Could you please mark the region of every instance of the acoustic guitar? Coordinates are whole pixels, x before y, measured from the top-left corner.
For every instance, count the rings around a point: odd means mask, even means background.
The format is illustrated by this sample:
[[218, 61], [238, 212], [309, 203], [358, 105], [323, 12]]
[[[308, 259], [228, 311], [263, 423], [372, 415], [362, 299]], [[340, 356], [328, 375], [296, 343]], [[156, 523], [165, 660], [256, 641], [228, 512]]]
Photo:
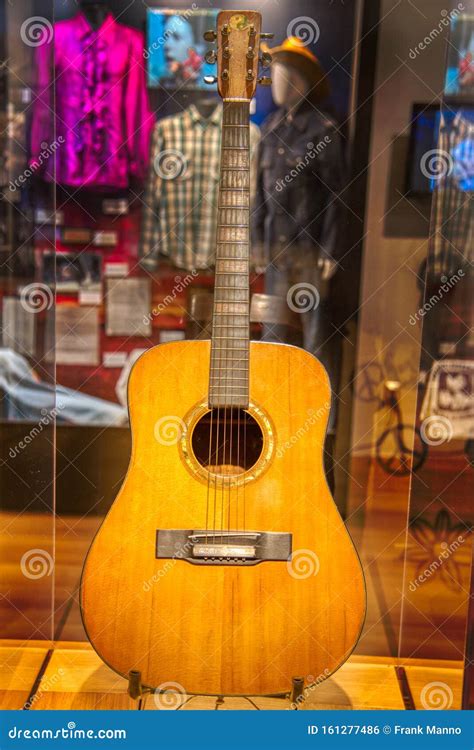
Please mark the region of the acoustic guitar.
[[155, 691], [171, 684], [190, 694], [264, 695], [288, 692], [295, 676], [312, 685], [330, 675], [347, 659], [359, 637], [365, 614], [365, 585], [359, 559], [327, 486], [323, 466], [323, 449], [331, 392], [326, 372], [316, 357], [294, 346], [249, 341], [249, 105], [257, 84], [259, 40], [271, 35], [261, 34], [261, 15], [252, 11], [223, 11], [218, 14], [217, 31], [205, 34], [217, 40], [218, 89], [223, 101], [223, 114], [212, 337], [208, 340], [171, 342], [150, 348], [136, 361], [129, 378], [128, 397], [133, 440], [130, 464], [123, 486], [91, 545], [84, 567], [81, 585], [81, 610], [88, 638], [103, 661], [123, 677], [139, 673], [142, 685]]

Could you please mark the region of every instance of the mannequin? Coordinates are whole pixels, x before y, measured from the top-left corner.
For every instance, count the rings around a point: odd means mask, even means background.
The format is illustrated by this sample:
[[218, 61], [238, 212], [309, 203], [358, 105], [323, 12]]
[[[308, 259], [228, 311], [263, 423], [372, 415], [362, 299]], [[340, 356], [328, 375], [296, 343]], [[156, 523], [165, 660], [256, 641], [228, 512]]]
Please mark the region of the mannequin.
[[[337, 125], [323, 108], [329, 93], [328, 80], [318, 59], [299, 38], [289, 37], [278, 47], [269, 50], [272, 56], [272, 95], [278, 109], [269, 115], [262, 128], [255, 209], [252, 214], [253, 245], [259, 256], [266, 259], [265, 292], [284, 299], [292, 310], [300, 314], [301, 331], [280, 324], [263, 326], [263, 339], [269, 341], [278, 341], [301, 346], [319, 358], [326, 369], [333, 389], [337, 394], [340, 371], [341, 336], [334, 323], [328, 283], [338, 268], [338, 258], [344, 254], [340, 230], [343, 225], [342, 204], [338, 197], [346, 183], [341, 140]], [[329, 483], [333, 486], [333, 466], [331, 445], [334, 436], [337, 415], [335, 398], [329, 416], [326, 446], [326, 471]]]
[[[308, 79], [294, 66], [285, 62], [275, 62], [272, 66], [272, 96], [274, 101], [279, 107], [283, 107], [287, 113], [287, 118], [291, 119], [291, 112], [297, 109], [304, 100], [310, 87]], [[328, 258], [320, 258], [318, 264], [321, 271], [321, 280], [325, 282], [329, 281], [333, 276], [337, 269], [337, 264], [332, 260]]]
[[104, 0], [80, 0], [79, 5], [80, 8], [90, 25], [94, 30], [98, 30], [100, 28], [111, 11], [108, 3]]

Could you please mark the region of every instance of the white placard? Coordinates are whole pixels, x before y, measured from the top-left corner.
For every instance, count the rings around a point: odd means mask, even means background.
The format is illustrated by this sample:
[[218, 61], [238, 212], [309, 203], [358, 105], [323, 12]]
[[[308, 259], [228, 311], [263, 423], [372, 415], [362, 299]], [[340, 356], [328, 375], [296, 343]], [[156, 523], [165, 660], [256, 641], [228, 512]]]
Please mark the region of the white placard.
[[6, 297], [3, 299], [2, 314], [2, 342], [4, 347], [10, 348], [22, 354], [30, 355], [34, 355], [35, 351], [35, 329], [36, 309], [29, 310], [25, 308], [20, 299], [13, 297]]
[[97, 307], [84, 307], [66, 304], [57, 304], [56, 309], [56, 338], [55, 345], [56, 363], [64, 365], [99, 365], [99, 312]]
[[128, 262], [106, 262], [104, 265], [104, 275], [108, 277], [126, 277], [128, 274]]
[[85, 289], [79, 288], [79, 305], [100, 305], [102, 302], [102, 295], [101, 290]]
[[152, 331], [150, 311], [151, 305], [151, 280], [146, 278], [125, 278], [127, 279], [107, 280], [106, 285], [106, 335], [111, 336], [150, 336]]
[[103, 366], [106, 368], [123, 368], [127, 362], [128, 356], [128, 352], [122, 351], [118, 351], [114, 352], [103, 352]]

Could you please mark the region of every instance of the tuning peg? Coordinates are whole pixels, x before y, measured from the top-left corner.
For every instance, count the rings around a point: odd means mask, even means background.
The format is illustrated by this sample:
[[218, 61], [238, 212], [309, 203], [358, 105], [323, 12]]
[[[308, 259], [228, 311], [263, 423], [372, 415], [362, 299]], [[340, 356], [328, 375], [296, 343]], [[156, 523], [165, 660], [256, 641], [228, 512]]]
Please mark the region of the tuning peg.
[[260, 39], [273, 39], [274, 37], [274, 33], [270, 33], [262, 32], [260, 34]]
[[203, 35], [204, 40], [210, 42], [214, 42], [217, 38], [217, 33], [215, 30], [211, 29], [212, 30], [207, 30]]
[[213, 50], [209, 50], [205, 55], [205, 59], [208, 64], [215, 64], [217, 60], [217, 56], [215, 51]]
[[211, 85], [217, 82], [217, 76], [207, 75], [203, 77], [204, 83]]
[[261, 55], [260, 61], [263, 67], [268, 67], [271, 65], [272, 61], [272, 55], [267, 52], [263, 52]]
[[264, 76], [257, 79], [257, 82], [262, 85], [264, 86], [268, 86], [271, 85], [272, 81], [273, 80], [269, 77]]

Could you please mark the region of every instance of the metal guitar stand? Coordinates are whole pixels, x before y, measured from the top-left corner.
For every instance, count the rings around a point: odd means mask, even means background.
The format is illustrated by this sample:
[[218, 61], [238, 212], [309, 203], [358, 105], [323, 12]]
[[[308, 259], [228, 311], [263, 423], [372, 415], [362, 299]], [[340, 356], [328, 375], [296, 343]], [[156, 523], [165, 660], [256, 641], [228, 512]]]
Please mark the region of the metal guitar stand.
[[[141, 679], [141, 672], [137, 670], [130, 670], [128, 674], [128, 694], [131, 699], [136, 700], [141, 700], [144, 695], [154, 693], [153, 689], [142, 684]], [[300, 677], [292, 677], [292, 687], [290, 692], [286, 694], [279, 694], [271, 697], [288, 698], [294, 707], [294, 710], [298, 710], [299, 706], [304, 700], [304, 678]], [[247, 696], [243, 696], [253, 705], [259, 710], [257, 706]], [[218, 696], [218, 702], [224, 703], [224, 696]]]
[[130, 697], [135, 700], [140, 699], [144, 694], [154, 692], [151, 688], [143, 686], [141, 679], [141, 672], [137, 670], [130, 670], [128, 674], [128, 693]]

